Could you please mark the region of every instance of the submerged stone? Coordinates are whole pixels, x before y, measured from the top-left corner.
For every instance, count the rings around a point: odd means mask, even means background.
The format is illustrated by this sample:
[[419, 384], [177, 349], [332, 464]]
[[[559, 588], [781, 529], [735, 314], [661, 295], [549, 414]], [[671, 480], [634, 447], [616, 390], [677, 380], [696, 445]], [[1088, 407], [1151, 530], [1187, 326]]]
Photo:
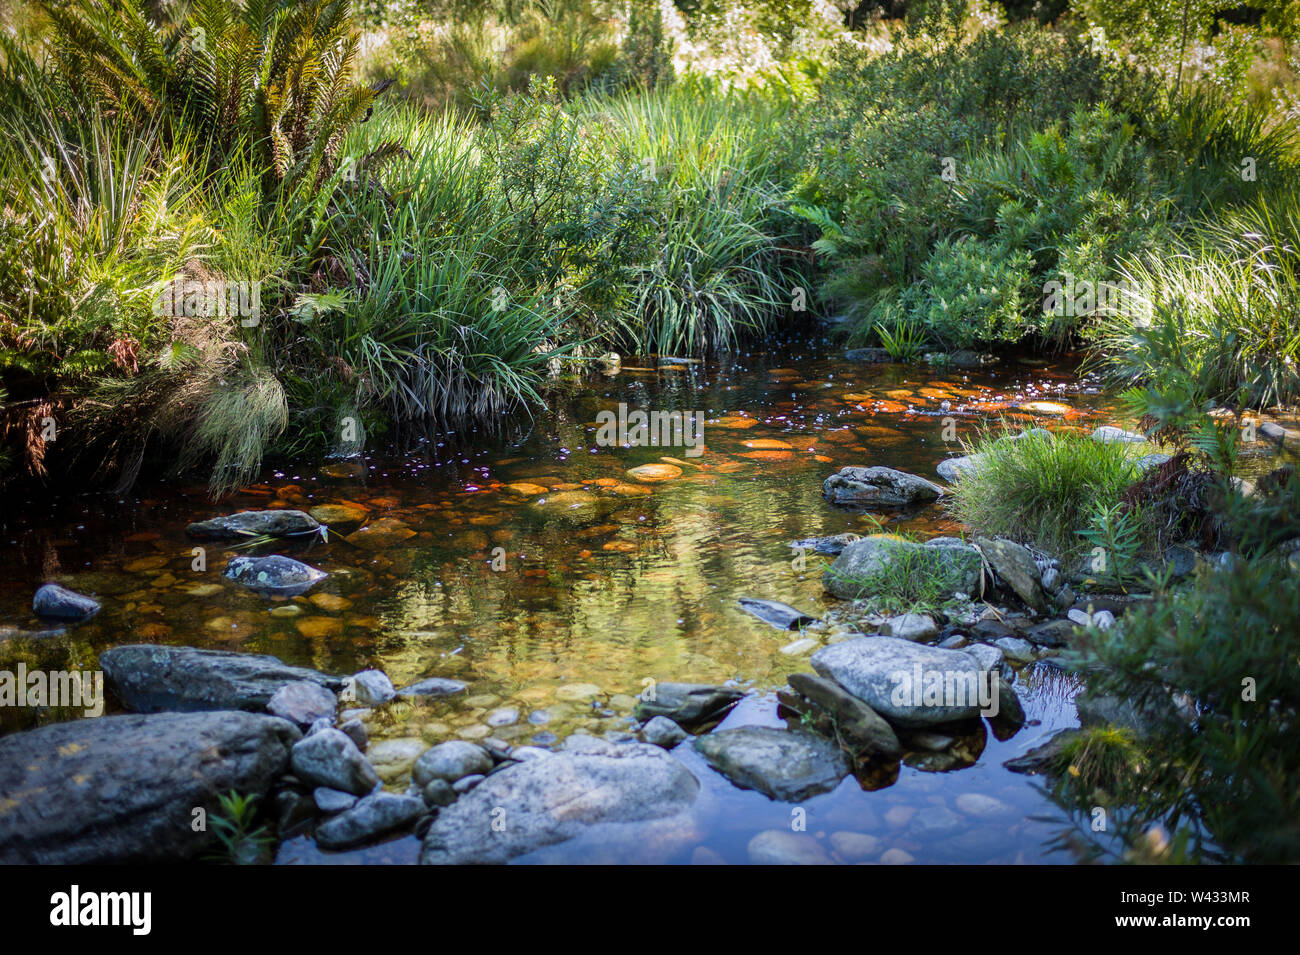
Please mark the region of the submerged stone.
[[318, 521], [302, 510], [280, 510], [245, 511], [187, 525], [187, 534], [198, 539], [232, 539], [263, 536], [278, 537], [304, 536], [319, 533], [321, 526]]
[[775, 601], [751, 598], [741, 598], [737, 601], [743, 609], [764, 622], [781, 630], [797, 630], [814, 623], [819, 622], [819, 618], [803, 613], [786, 604]]
[[225, 577], [256, 591], [277, 596], [293, 596], [304, 592], [329, 574], [299, 561], [280, 555], [272, 555], [264, 557], [236, 556], [230, 559], [224, 572]]
[[101, 608], [100, 604], [92, 598], [75, 592], [53, 583], [46, 583], [37, 590], [33, 599], [33, 611], [41, 618], [79, 622], [94, 616]]

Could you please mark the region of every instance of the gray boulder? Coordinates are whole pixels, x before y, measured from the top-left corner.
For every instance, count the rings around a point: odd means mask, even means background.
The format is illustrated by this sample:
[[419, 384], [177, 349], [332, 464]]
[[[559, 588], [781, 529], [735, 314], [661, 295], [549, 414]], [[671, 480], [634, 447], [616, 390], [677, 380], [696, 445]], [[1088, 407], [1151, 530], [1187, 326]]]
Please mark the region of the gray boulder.
[[263, 557], [237, 556], [228, 561], [223, 576], [259, 593], [277, 596], [293, 596], [303, 593], [329, 574], [297, 560], [281, 555], [270, 555]]
[[389, 702], [396, 696], [396, 692], [388, 676], [380, 670], [374, 669], [368, 669], [355, 674], [351, 679], [351, 685], [356, 701], [364, 705], [376, 705]]
[[302, 728], [308, 728], [319, 719], [333, 719], [337, 706], [337, 697], [332, 691], [316, 682], [303, 680], [285, 684], [276, 690], [265, 707], [269, 713], [289, 720]]
[[75, 592], [53, 583], [46, 583], [37, 590], [33, 599], [33, 610], [40, 618], [78, 622], [88, 619], [99, 612], [101, 605], [92, 598]]
[[339, 730], [328, 729], [308, 735], [294, 745], [291, 755], [291, 766], [295, 776], [314, 787], [330, 788], [360, 796], [370, 793], [378, 786], [380, 781], [374, 769], [350, 738]]
[[845, 641], [827, 646], [813, 655], [811, 662], [817, 673], [839, 684], [893, 724], [901, 726], [924, 726], [978, 717], [981, 712], [981, 691], [987, 691], [989, 684], [975, 658], [965, 651], [947, 650], [890, 637], [874, 636]]
[[904, 506], [934, 501], [944, 493], [941, 487], [916, 475], [886, 467], [864, 467], [848, 466], [824, 480], [822, 493], [832, 504], [861, 505]]
[[593, 848], [593, 860], [599, 847], [626, 847], [626, 853], [645, 859], [673, 851], [684, 838], [699, 839], [692, 829], [689, 811], [699, 791], [699, 783], [681, 762], [654, 745], [638, 743], [617, 744], [582, 736], [572, 736], [554, 756], [506, 765], [437, 815], [424, 838], [420, 861], [425, 864], [502, 864], [520, 856], [576, 840]]
[[197, 833], [192, 826], [197, 807], [211, 815], [219, 810], [218, 795], [234, 790], [242, 794], [264, 796], [289, 767], [290, 749], [300, 734], [290, 722], [270, 716], [238, 712], [125, 715], [52, 724], [0, 739], [0, 864], [99, 864], [170, 863], [198, 858], [215, 848], [214, 828]]
[[683, 740], [689, 735], [673, 721], [663, 716], [655, 716], [641, 727], [641, 735], [645, 742], [670, 750]]
[[740, 788], [756, 790], [775, 800], [794, 802], [834, 789], [849, 772], [849, 764], [844, 752], [829, 740], [807, 733], [764, 726], [745, 726], [716, 732], [696, 738], [692, 745], [711, 766]]
[[721, 686], [670, 682], [661, 682], [647, 688], [638, 699], [634, 712], [637, 720], [646, 721], [656, 716], [665, 716], [684, 728], [689, 729], [721, 717], [744, 696], [741, 691]]
[[408, 827], [428, 811], [422, 798], [380, 791], [357, 801], [355, 805], [318, 826], [314, 835], [319, 846], [328, 849], [342, 849], [364, 844], [395, 830]]
[[977, 537], [974, 542], [998, 575], [1025, 604], [1036, 610], [1046, 609], [1047, 602], [1041, 586], [1041, 575], [1037, 564], [1028, 550], [1020, 544], [1008, 540]]
[[493, 759], [482, 747], [468, 741], [452, 740], [434, 746], [422, 754], [413, 767], [413, 779], [421, 788], [436, 778], [452, 783], [464, 777], [475, 774], [485, 774], [491, 771], [494, 765]]
[[863, 701], [854, 696], [833, 680], [804, 673], [795, 673], [788, 678], [791, 688], [830, 716], [841, 740], [847, 744], [856, 755], [868, 755], [892, 759], [897, 758], [901, 750], [900, 742], [889, 723]]
[[936, 470], [941, 477], [950, 483], [954, 484], [958, 482], [963, 474], [974, 470], [978, 465], [978, 455], [970, 455], [968, 456], [959, 456], [946, 458], [937, 465]]
[[276, 692], [288, 684], [305, 680], [331, 690], [342, 689], [343, 680], [310, 669], [286, 665], [276, 657], [182, 647], [142, 644], [112, 648], [100, 654], [99, 664], [113, 693], [127, 708], [138, 712], [222, 710], [265, 710]]
[[863, 538], [848, 545], [823, 574], [823, 587], [834, 596], [848, 600], [871, 596], [875, 592], [871, 582], [887, 571], [893, 562], [906, 560], [910, 567], [923, 567], [922, 572], [935, 575], [937, 584], [948, 593], [976, 596], [979, 591], [983, 564], [979, 552], [968, 545], [950, 538], [939, 538], [922, 543], [914, 542], [886, 535], [878, 535]]
[[308, 514], [300, 510], [279, 510], [245, 511], [187, 525], [187, 535], [197, 539], [235, 539], [260, 536], [281, 537], [304, 536], [319, 533], [321, 525]]

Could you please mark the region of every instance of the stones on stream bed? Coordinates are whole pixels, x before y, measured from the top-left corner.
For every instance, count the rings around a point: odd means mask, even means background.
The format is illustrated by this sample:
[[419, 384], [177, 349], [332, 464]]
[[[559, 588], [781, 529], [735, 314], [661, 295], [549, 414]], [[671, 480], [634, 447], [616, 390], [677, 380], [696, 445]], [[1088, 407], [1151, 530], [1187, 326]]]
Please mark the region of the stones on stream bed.
[[418, 786], [423, 787], [433, 780], [438, 778], [452, 784], [466, 776], [490, 773], [494, 764], [493, 759], [483, 747], [469, 741], [453, 740], [434, 745], [417, 759], [412, 770], [412, 780]]
[[230, 559], [223, 574], [227, 578], [257, 592], [274, 596], [295, 596], [305, 592], [329, 574], [297, 560], [281, 555], [270, 555], [263, 557], [237, 556]]
[[637, 862], [664, 862], [699, 839], [689, 811], [699, 792], [699, 783], [682, 763], [657, 746], [641, 743], [612, 743], [585, 736], [573, 736], [553, 756], [510, 764], [490, 775], [453, 804], [439, 810], [424, 837], [420, 858], [422, 864], [500, 864], [536, 851], [538, 862], [552, 858], [544, 850], [564, 844], [580, 844], [585, 859], [601, 862], [602, 854], [631, 854]]
[[687, 733], [671, 720], [664, 716], [655, 716], [646, 722], [640, 729], [642, 739], [646, 742], [667, 749], [671, 749], [688, 737]]
[[300, 779], [314, 787], [326, 787], [359, 796], [369, 794], [381, 783], [374, 769], [349, 736], [333, 728], [310, 734], [295, 744], [291, 756], [291, 767], [294, 774]]
[[369, 842], [394, 830], [408, 827], [428, 811], [425, 803], [421, 798], [378, 791], [357, 801], [352, 807], [316, 826], [315, 837], [319, 846], [328, 849], [344, 849]]
[[33, 612], [42, 619], [72, 622], [81, 622], [94, 616], [101, 608], [99, 602], [90, 597], [73, 591], [53, 583], [45, 583], [35, 593], [33, 599]]
[[332, 691], [343, 689], [343, 680], [307, 668], [290, 666], [273, 656], [227, 652], [184, 647], [142, 644], [116, 647], [99, 654], [99, 665], [104, 671], [108, 687], [127, 708], [137, 712], [219, 710], [265, 710], [278, 690], [290, 683], [308, 681]]
[[285, 684], [275, 691], [267, 702], [266, 709], [270, 714], [284, 718], [304, 729], [321, 719], [332, 719], [337, 709], [337, 696], [330, 690], [316, 682], [302, 680]]
[[737, 601], [742, 608], [760, 620], [780, 630], [799, 630], [812, 624], [819, 623], [819, 618], [806, 614], [786, 604], [775, 601], [751, 598], [741, 598]]
[[988, 561], [1000, 580], [1004, 582], [1022, 602], [1034, 610], [1041, 611], [1046, 609], [1047, 602], [1041, 583], [1041, 572], [1032, 555], [1024, 546], [1010, 540], [995, 538], [975, 537], [974, 544]]
[[233, 539], [263, 537], [297, 537], [319, 534], [322, 526], [317, 520], [301, 510], [272, 510], [246, 511], [189, 524], [186, 530], [189, 536], [196, 539]]
[[875, 466], [868, 467], [848, 466], [823, 481], [823, 495], [831, 504], [874, 506], [906, 506], [932, 502], [944, 494], [942, 487], [915, 475], [887, 467]]
[[692, 744], [711, 766], [740, 788], [756, 790], [774, 800], [796, 802], [834, 789], [849, 772], [850, 767], [843, 751], [833, 741], [809, 733], [763, 726], [744, 726], [697, 737]]
[[220, 811], [217, 795], [233, 790], [249, 796], [264, 796], [289, 767], [290, 748], [300, 736], [293, 724], [276, 717], [240, 712], [211, 712], [113, 716], [52, 724], [0, 738], [0, 864], [101, 864], [170, 863], [199, 858], [216, 847], [214, 830], [196, 831], [190, 825], [197, 807], [210, 814]]

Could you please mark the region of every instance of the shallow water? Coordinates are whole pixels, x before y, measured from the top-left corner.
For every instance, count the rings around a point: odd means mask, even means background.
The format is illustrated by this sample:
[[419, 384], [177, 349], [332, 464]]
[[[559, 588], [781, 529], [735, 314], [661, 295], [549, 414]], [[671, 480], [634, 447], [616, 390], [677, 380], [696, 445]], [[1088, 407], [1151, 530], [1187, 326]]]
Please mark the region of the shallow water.
[[[201, 486], [154, 483], [125, 500], [102, 494], [6, 504], [0, 554], [0, 624], [34, 629], [30, 594], [48, 578], [103, 600], [103, 613], [63, 636], [0, 641], [0, 669], [92, 667], [98, 651], [123, 642], [161, 642], [264, 653], [339, 674], [379, 666], [399, 685], [432, 675], [468, 681], [469, 693], [449, 700], [392, 704], [370, 715], [371, 740], [497, 737], [549, 745], [570, 733], [626, 730], [634, 698], [647, 681], [737, 682], [757, 690], [723, 724], [779, 723], [771, 690], [809, 662], [780, 651], [798, 635], [776, 630], [738, 608], [741, 596], [780, 600], [817, 616], [836, 605], [819, 583], [825, 559], [809, 555], [801, 570], [787, 542], [804, 537], [874, 529], [873, 517], [832, 508], [821, 497], [821, 480], [841, 466], [883, 464], [934, 478], [934, 465], [990, 420], [1088, 429], [1111, 420], [1103, 396], [1085, 393], [1069, 365], [1006, 363], [980, 370], [857, 364], [802, 348], [737, 356], [722, 364], [675, 364], [656, 370], [653, 359], [629, 359], [615, 378], [590, 377], [557, 389], [552, 406], [512, 441], [467, 434], [408, 454], [274, 471], [265, 482], [213, 506]], [[1009, 773], [1000, 765], [1065, 726], [1076, 725], [1073, 680], [1039, 663], [1016, 681], [1031, 724], [1001, 743], [989, 734], [975, 766], [939, 774], [903, 766], [896, 780], [868, 791], [850, 777], [836, 791], [804, 801], [808, 833], [828, 847], [834, 831], [865, 832], [920, 862], [1069, 861], [1044, 846], [1064, 822], [1033, 779]], [[254, 596], [220, 577], [232, 549], [206, 543], [206, 571], [197, 571], [185, 523], [245, 508], [342, 506], [327, 541], [284, 543], [259, 551], [291, 554], [332, 574], [305, 596], [285, 600]], [[684, 745], [676, 750], [704, 784], [694, 831], [679, 840], [665, 858], [745, 861], [748, 840], [762, 829], [790, 829], [791, 806], [733, 787]], [[622, 402], [630, 409], [702, 411], [705, 449], [597, 447], [596, 414]], [[891, 528], [929, 535], [960, 531], [937, 506], [875, 514]], [[333, 861], [413, 862], [419, 843], [408, 836], [364, 851], [330, 856]], [[650, 484], [626, 475], [628, 468], [674, 457], [682, 474]], [[0, 715], [4, 731], [77, 714], [6, 708]], [[284, 845], [280, 861], [325, 861], [306, 839]], [[595, 858], [596, 847], [575, 845], [520, 861]], [[978, 815], [957, 803], [967, 792], [991, 796], [1003, 806]], [[518, 722], [489, 728], [486, 721], [502, 707], [518, 711]], [[1033, 413], [1017, 406], [1028, 400], [1065, 405]]]

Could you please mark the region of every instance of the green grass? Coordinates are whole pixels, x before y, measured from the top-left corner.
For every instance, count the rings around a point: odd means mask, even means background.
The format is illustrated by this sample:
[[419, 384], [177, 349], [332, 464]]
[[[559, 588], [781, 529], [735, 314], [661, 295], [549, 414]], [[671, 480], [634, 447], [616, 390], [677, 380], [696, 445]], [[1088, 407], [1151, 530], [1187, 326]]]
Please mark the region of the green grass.
[[954, 517], [985, 535], [997, 535], [1031, 543], [1061, 557], [1077, 557], [1090, 547], [1078, 532], [1090, 526], [1096, 508], [1118, 505], [1121, 492], [1138, 477], [1132, 445], [1098, 442], [1083, 434], [1065, 431], [1053, 435], [1034, 430], [1017, 439], [1008, 434], [986, 433], [965, 450], [979, 457], [979, 466], [965, 472], [950, 493], [949, 507]]

